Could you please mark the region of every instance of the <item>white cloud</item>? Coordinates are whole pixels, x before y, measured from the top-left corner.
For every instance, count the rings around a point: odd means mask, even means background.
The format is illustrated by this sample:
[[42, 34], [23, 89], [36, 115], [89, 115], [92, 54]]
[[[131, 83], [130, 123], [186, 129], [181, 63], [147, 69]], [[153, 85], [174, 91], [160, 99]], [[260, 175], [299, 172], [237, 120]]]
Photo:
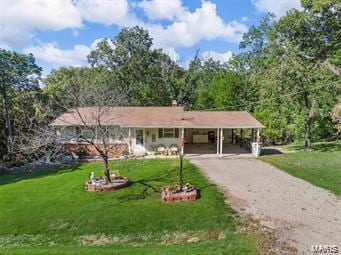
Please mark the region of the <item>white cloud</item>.
[[[151, 36], [154, 40], [154, 47], [160, 48], [174, 60], [179, 61], [180, 57], [175, 49], [179, 47], [191, 47], [203, 40], [210, 40], [221, 39], [231, 42], [239, 42], [243, 33], [247, 31], [246, 25], [237, 21], [226, 22], [218, 15], [215, 3], [203, 0], [200, 7], [191, 11], [183, 5], [182, 0], [144, 0], [133, 5], [127, 0], [32, 0], [0, 1], [0, 47], [7, 47], [32, 45], [23, 49], [25, 53], [31, 52], [39, 59], [55, 68], [62, 66], [80, 66], [88, 64], [86, 57], [95, 46], [96, 39], [91, 45], [78, 44], [70, 49], [63, 49], [54, 43], [43, 43], [33, 44], [32, 39], [36, 39], [35, 31], [57, 31], [69, 28], [71, 33], [77, 36], [79, 29], [84, 28], [84, 21], [108, 25], [116, 24], [121, 27], [139, 25], [149, 30]], [[212, 51], [201, 54], [206, 56], [210, 55], [213, 59], [225, 62], [231, 57], [230, 52], [218, 53]], [[145, 22], [137, 18], [133, 12], [132, 6], [142, 8], [149, 20]], [[167, 20], [171, 21], [166, 25], [155, 21]], [[252, 0], [255, 4], [266, 0]]]
[[[35, 38], [35, 31], [40, 30], [40, 31], [51, 30], [55, 31], [70, 28], [72, 33], [77, 37], [77, 31], [84, 26], [83, 21], [108, 25], [116, 24], [121, 27], [127, 27], [135, 25], [139, 25], [148, 29], [156, 47], [165, 48], [190, 47], [203, 40], [208, 40], [221, 39], [232, 42], [239, 42], [243, 33], [247, 31], [247, 27], [244, 24], [237, 21], [225, 22], [217, 13], [216, 4], [203, 0], [201, 6], [192, 12], [184, 7], [181, 0], [145, 0], [134, 5], [143, 8], [147, 15], [151, 20], [147, 22], [138, 19], [132, 11], [127, 0], [32, 0], [28, 1], [24, 0], [19, 0], [15, 1], [0, 1], [0, 45], [17, 46], [32, 45], [32, 39]], [[156, 19], [168, 19], [172, 20], [171, 24], [164, 26], [158, 23], [152, 23]]]
[[27, 43], [33, 36], [32, 32], [36, 30], [52, 30], [56, 31], [68, 28], [80, 28], [82, 25], [81, 17], [77, 9], [70, 0], [49, 1], [39, 0], [34, 0], [28, 1], [21, 0], [17, 1], [0, 1], [0, 43], [10, 45], [15, 44], [19, 45]]
[[282, 16], [289, 10], [293, 8], [300, 9], [302, 8], [300, 2], [300, 0], [275, 0], [277, 1], [271, 0], [252, 0], [252, 4], [255, 6], [258, 11], [265, 12], [270, 12], [275, 14], [278, 18]]
[[185, 14], [180, 17], [166, 28], [159, 24], [145, 24], [146, 28], [149, 29], [151, 35], [154, 39], [154, 42], [157, 47], [166, 47], [164, 48], [173, 47], [190, 47], [202, 40], [213, 40], [219, 38], [232, 42], [239, 42], [242, 37], [242, 34], [247, 31], [247, 27], [243, 24], [236, 21], [232, 21], [226, 24], [223, 19], [218, 16], [215, 3], [203, 1], [201, 7], [192, 12], [186, 11]]
[[42, 30], [50, 29], [55, 30], [59, 30], [67, 28], [72, 28], [81, 27], [81, 18], [75, 6], [68, 0], [53, 1], [37, 0], [32, 0], [28, 1], [21, 0], [17, 1], [2, 1], [0, 4], [0, 23], [5, 25], [9, 24], [14, 27], [26, 28], [30, 29], [35, 28]]
[[101, 1], [95, 0], [78, 0], [75, 4], [84, 20], [91, 22], [103, 24], [107, 25], [127, 23], [127, 19], [128, 15], [129, 7], [127, 0], [99, 0]]
[[[87, 61], [87, 56], [91, 51], [95, 49], [97, 45], [100, 41], [105, 40], [104, 38], [98, 38], [92, 42], [89, 46], [83, 44], [79, 44], [75, 45], [72, 49], [60, 49], [56, 43], [41, 43], [37, 46], [32, 46], [24, 48], [23, 52], [27, 54], [32, 53], [36, 58], [49, 64], [54, 68], [57, 68], [63, 66], [85, 66], [89, 63]], [[108, 40], [109, 44], [113, 47], [115, 47], [110, 40]]]
[[224, 53], [220, 53], [213, 51], [206, 51], [201, 54], [201, 56], [205, 59], [210, 59], [210, 58], [214, 60], [215, 61], [220, 61], [218, 62], [224, 63], [230, 61], [232, 59], [233, 55], [232, 51], [228, 51]]
[[150, 20], [161, 20], [163, 19], [168, 20], [172, 20], [176, 18], [176, 17], [180, 17], [185, 14], [185, 9], [183, 5], [182, 4], [181, 0], [143, 0], [143, 1], [137, 4], [137, 6], [141, 7], [144, 11]]
[[57, 47], [57, 45], [50, 43], [46, 43], [39, 46], [33, 46], [25, 48], [24, 51], [26, 53], [32, 53], [36, 58], [45, 62], [51, 65], [55, 68], [63, 66], [83, 66], [87, 64], [86, 56], [91, 52], [91, 48], [85, 45], [79, 44], [81, 45], [76, 45], [70, 50], [64, 50]]
[[176, 52], [174, 48], [164, 48], [162, 49], [163, 53], [167, 54], [172, 60], [176, 62], [180, 60], [180, 55]]
[[129, 5], [127, 0], [38, 0], [17, 0], [15, 1], [0, 1], [0, 43], [8, 45], [18, 45], [20, 46], [30, 44], [35, 31], [46, 31], [48, 30], [57, 31], [70, 28], [73, 34], [77, 36], [77, 30], [83, 27], [83, 20], [91, 22], [103, 24], [107, 25], [116, 24], [123, 26], [130, 26], [138, 23], [135, 17], [129, 13]]

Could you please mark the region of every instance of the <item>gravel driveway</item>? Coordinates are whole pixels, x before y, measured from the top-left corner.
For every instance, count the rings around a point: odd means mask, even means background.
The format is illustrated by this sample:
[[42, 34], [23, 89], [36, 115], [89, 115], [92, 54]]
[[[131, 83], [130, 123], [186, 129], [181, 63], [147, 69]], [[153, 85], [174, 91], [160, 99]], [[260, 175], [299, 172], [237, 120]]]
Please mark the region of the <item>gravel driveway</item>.
[[192, 163], [196, 164], [208, 178], [228, 192], [231, 206], [241, 213], [245, 213], [255, 219], [259, 220], [260, 224], [268, 228], [272, 229], [278, 238], [279, 243], [286, 242], [297, 249], [300, 254], [312, 254], [311, 249], [311, 245], [315, 244], [338, 245], [339, 253], [341, 248], [341, 199], [326, 190], [317, 187], [305, 181], [292, 176], [268, 164], [253, 158], [233, 158], [229, 159], [207, 158], [198, 158], [194, 159], [190, 159]]

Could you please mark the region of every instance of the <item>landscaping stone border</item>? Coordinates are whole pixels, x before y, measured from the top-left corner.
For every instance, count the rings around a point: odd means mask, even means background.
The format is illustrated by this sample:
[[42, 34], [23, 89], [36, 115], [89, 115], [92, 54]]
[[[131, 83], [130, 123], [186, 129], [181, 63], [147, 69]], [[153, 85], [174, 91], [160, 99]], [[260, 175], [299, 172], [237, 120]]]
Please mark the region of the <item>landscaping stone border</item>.
[[166, 192], [166, 188], [163, 188], [161, 191], [161, 201], [164, 202], [168, 203], [175, 202], [183, 202], [194, 201], [198, 199], [198, 193], [197, 189], [195, 189], [189, 192], [183, 191], [183, 192], [168, 194], [168, 192]]
[[92, 181], [87, 181], [85, 184], [85, 188], [87, 191], [94, 192], [103, 192], [117, 190], [124, 187], [128, 186], [130, 183], [128, 179], [127, 178], [123, 178], [124, 180], [124, 182], [120, 183], [110, 183], [103, 185], [98, 185], [92, 184]]

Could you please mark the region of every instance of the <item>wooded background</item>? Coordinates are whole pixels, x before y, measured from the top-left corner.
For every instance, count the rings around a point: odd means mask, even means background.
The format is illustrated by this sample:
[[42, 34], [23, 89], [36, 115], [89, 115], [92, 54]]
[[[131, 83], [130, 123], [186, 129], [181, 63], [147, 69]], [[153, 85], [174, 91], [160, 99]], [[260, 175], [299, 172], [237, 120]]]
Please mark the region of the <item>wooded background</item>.
[[33, 55], [25, 55], [10, 51], [0, 49], [0, 96], [2, 100], [0, 126], [0, 159], [6, 159], [21, 149], [16, 144], [16, 137], [32, 131], [26, 127], [33, 122], [37, 125], [46, 125], [56, 116], [69, 108], [77, 106], [76, 97], [86, 98], [90, 106], [99, 102], [95, 99], [98, 88], [111, 94], [110, 96], [124, 95], [124, 100], [120, 101], [122, 105], [141, 106], [169, 106], [174, 99], [187, 110], [237, 111], [245, 110], [251, 113], [267, 127], [262, 131], [265, 144], [282, 144], [300, 140], [304, 140], [307, 149], [311, 146], [311, 141], [326, 139], [337, 139], [340, 134], [340, 95], [341, 49], [340, 45], [341, 31], [340, 2], [335, 0], [302, 0], [303, 11], [293, 9], [277, 21], [272, 14], [267, 14], [258, 26], [252, 26], [244, 36], [240, 44], [241, 53], [233, 56], [232, 60], [227, 63], [216, 62], [211, 59], [201, 59], [198, 52], [188, 65], [177, 63], [159, 49], [152, 49], [153, 41], [147, 31], [140, 27], [125, 28], [115, 37], [101, 41], [88, 57], [89, 67], [65, 67], [51, 72], [47, 77], [41, 78], [41, 68], [37, 66]]

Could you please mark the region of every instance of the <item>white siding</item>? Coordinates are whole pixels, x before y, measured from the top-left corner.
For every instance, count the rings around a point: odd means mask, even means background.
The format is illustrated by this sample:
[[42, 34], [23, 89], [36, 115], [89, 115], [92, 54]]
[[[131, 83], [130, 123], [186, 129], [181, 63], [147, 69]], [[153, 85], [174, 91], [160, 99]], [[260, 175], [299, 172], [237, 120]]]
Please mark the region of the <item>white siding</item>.
[[[156, 128], [153, 129], [145, 129], [145, 147], [148, 151], [152, 151], [153, 147], [157, 148], [156, 147], [161, 144], [166, 146], [167, 147], [168, 147], [173, 144], [175, 144], [179, 147], [180, 138], [160, 138], [158, 136], [158, 129]], [[156, 139], [154, 143], [152, 140], [152, 136], [153, 136], [154, 134]], [[179, 131], [179, 137], [181, 136], [181, 128]]]

